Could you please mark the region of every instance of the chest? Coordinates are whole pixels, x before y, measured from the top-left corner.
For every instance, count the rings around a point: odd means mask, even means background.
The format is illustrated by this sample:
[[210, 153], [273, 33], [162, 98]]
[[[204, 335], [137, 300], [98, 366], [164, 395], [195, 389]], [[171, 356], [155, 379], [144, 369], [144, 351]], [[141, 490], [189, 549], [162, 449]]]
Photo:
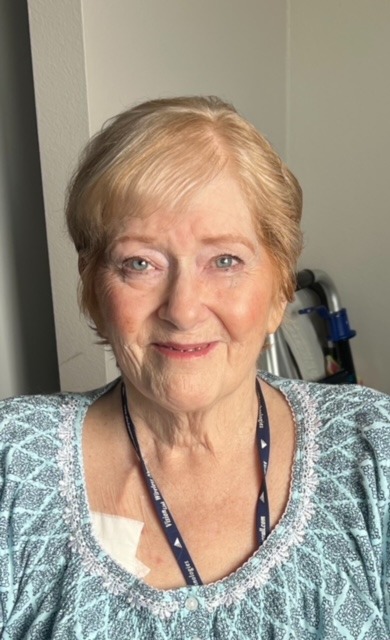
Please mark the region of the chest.
[[[254, 449], [251, 456], [237, 456], [225, 470], [211, 468], [207, 474], [191, 473], [172, 474], [169, 480], [160, 476], [156, 478], [159, 489], [181, 535], [203, 582], [208, 583], [218, 580], [233, 572], [249, 558], [257, 548], [258, 506], [262, 475], [258, 451]], [[144, 580], [155, 587], [164, 588], [180, 587], [185, 584], [183, 576], [171, 549], [139, 465], [129, 463], [130, 452], [123, 444], [122, 449], [109, 451], [97, 466], [87, 467], [87, 486], [91, 510], [133, 519], [144, 524], [135, 555], [150, 571]], [[286, 503], [289, 488], [290, 466], [279, 464], [276, 445], [271, 453], [267, 483], [272, 528], [278, 522]], [[292, 441], [290, 446], [290, 465], [292, 457]]]
[[[263, 481], [263, 470], [255, 432], [251, 431], [248, 439], [234, 439], [240, 446], [232, 446], [227, 432], [226, 440], [218, 455], [213, 451], [200, 455], [196, 449], [193, 456], [175, 452], [166, 464], [159, 464], [143, 450], [147, 464], [166, 505], [172, 515], [176, 525], [203, 582], [210, 583], [229, 575], [245, 562], [258, 547], [258, 508], [260, 491]], [[147, 483], [120, 416], [117, 428], [108, 436], [107, 426], [101, 423], [98, 412], [86, 418], [83, 445], [86, 483], [90, 510], [130, 518], [142, 523], [143, 527], [136, 553], [137, 557], [150, 571], [144, 580], [153, 586], [166, 589], [183, 586], [185, 582], [171, 549], [148, 488]], [[277, 397], [276, 402], [270, 401], [272, 430], [267, 482], [271, 528], [275, 526], [283, 513], [288, 497], [294, 446], [294, 427], [290, 410]]]
[[[256, 516], [259, 484], [258, 471], [255, 464], [236, 470], [234, 475], [224, 481], [216, 473], [207, 478], [191, 477], [191, 481], [178, 477], [170, 478], [169, 482], [158, 482], [162, 498], [187, 549], [192, 560], [205, 583], [211, 582], [231, 573], [255, 551], [257, 545], [256, 528]], [[99, 482], [96, 475], [89, 492], [90, 508], [94, 511], [130, 518], [142, 523], [143, 527], [136, 550], [136, 557], [150, 570], [145, 579], [151, 585], [161, 588], [179, 587], [185, 584], [183, 577], [168, 541], [162, 520], [158, 517], [155, 503], [148, 489], [139, 467], [134, 467], [130, 472], [121, 474], [123, 480], [118, 482], [118, 474], [113, 474], [103, 482]]]

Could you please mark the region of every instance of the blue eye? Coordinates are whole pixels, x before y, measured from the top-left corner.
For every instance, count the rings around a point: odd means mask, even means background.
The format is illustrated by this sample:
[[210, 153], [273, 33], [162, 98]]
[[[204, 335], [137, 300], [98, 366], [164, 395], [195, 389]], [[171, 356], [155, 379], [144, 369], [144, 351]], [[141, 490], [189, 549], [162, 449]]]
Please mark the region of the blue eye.
[[148, 261], [142, 258], [135, 257], [130, 259], [126, 260], [124, 264], [125, 268], [130, 269], [128, 270], [136, 271], [140, 272], [145, 271], [149, 268], [150, 264]]
[[218, 269], [228, 269], [234, 267], [239, 261], [239, 259], [234, 256], [230, 255], [222, 255], [218, 257], [217, 257], [215, 262]]

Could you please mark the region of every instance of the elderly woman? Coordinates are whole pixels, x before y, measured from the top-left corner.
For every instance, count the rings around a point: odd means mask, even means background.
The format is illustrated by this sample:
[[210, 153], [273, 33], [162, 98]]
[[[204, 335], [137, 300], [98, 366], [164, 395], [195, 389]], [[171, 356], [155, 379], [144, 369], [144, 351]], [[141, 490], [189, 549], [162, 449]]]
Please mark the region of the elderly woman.
[[116, 117], [90, 142], [70, 187], [67, 208], [68, 228], [79, 255], [82, 305], [103, 341], [113, 350], [122, 377], [96, 392], [15, 399], [4, 403], [1, 410], [2, 431], [0, 525], [0, 589], [3, 638], [8, 639], [271, 639], [388, 639], [390, 635], [389, 551], [390, 399], [369, 389], [331, 386], [279, 379], [255, 370], [259, 353], [281, 321], [287, 302], [293, 298], [296, 262], [301, 246], [301, 195], [298, 183], [265, 139], [230, 106], [215, 98], [180, 98], [146, 102]]

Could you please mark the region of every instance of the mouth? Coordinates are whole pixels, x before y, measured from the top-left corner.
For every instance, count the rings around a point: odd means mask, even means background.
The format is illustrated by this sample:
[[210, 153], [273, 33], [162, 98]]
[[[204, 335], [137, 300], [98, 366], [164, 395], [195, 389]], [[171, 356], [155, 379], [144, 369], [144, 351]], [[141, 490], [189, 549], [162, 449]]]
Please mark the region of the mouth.
[[153, 343], [154, 348], [161, 353], [169, 357], [178, 358], [185, 358], [200, 357], [208, 354], [215, 346], [217, 342], [211, 342], [192, 344], [183, 344], [168, 342], [164, 343]]

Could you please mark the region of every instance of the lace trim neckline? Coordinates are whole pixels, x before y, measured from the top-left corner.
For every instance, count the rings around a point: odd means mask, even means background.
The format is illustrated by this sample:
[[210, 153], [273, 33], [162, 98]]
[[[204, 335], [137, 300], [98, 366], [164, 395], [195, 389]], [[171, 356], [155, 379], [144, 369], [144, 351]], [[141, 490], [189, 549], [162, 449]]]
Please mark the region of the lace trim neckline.
[[94, 536], [86, 491], [82, 455], [82, 432], [84, 420], [88, 407], [100, 396], [112, 388], [115, 383], [111, 383], [102, 389], [83, 396], [72, 394], [62, 409], [59, 431], [61, 445], [59, 449], [58, 460], [61, 473], [60, 491], [65, 503], [63, 518], [70, 532], [69, 544], [72, 550], [81, 559], [85, 572], [101, 579], [106, 589], [114, 595], [125, 597], [128, 603], [138, 608], [146, 608], [154, 615], [166, 618], [179, 609], [190, 594], [204, 599], [204, 605], [209, 611], [241, 601], [252, 588], [260, 588], [267, 583], [273, 570], [287, 561], [293, 549], [302, 543], [314, 510], [312, 498], [317, 486], [316, 463], [319, 453], [316, 437], [320, 424], [316, 403], [303, 382], [284, 381], [262, 371], [259, 377], [281, 391], [289, 404], [295, 422], [296, 440], [291, 476], [289, 498], [283, 515], [263, 545], [242, 565], [229, 575], [215, 582], [201, 586], [164, 590], [152, 587], [128, 572], [114, 561], [102, 548]]

